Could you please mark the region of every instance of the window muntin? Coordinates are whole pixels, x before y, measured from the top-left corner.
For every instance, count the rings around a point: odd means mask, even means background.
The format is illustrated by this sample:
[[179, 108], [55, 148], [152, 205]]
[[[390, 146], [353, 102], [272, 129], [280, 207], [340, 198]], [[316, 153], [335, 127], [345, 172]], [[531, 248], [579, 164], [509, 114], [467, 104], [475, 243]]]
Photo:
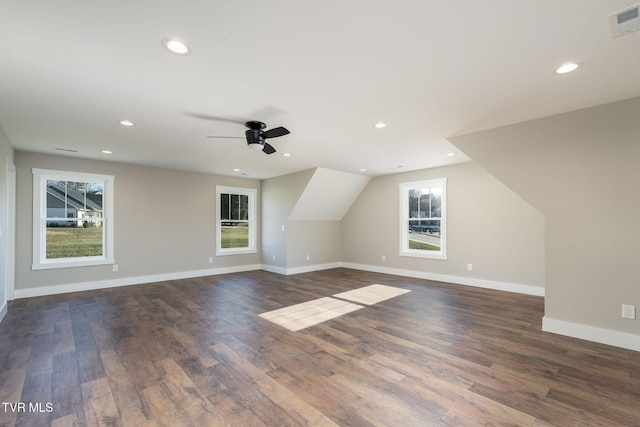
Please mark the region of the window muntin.
[[113, 263], [113, 176], [48, 170], [33, 169], [34, 220], [33, 229], [34, 240], [32, 269], [72, 267]]
[[217, 186], [217, 233], [216, 255], [225, 255], [257, 252], [256, 245], [256, 198], [257, 190], [253, 189], [240, 188]]
[[446, 178], [441, 178], [400, 184], [400, 255], [440, 259], [446, 259]]

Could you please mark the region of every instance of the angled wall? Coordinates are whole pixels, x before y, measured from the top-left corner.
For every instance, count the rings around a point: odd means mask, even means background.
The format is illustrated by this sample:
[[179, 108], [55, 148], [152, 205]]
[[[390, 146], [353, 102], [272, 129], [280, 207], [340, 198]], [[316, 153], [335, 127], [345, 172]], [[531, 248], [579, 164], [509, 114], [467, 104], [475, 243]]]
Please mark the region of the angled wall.
[[262, 264], [273, 271], [284, 272], [287, 267], [287, 248], [288, 218], [314, 173], [314, 168], [294, 173], [268, 179], [261, 181], [262, 213]]
[[640, 306], [640, 286], [637, 269], [640, 258], [640, 192], [637, 187], [640, 182], [640, 97], [628, 100], [452, 138], [451, 142], [543, 213], [545, 217], [545, 242], [546, 288], [544, 328], [549, 331], [640, 350], [640, 322], [621, 318], [621, 304]]
[[287, 274], [338, 266], [341, 261], [341, 219], [370, 179], [364, 176], [321, 168], [315, 168], [262, 181], [263, 215], [263, 223], [262, 260], [264, 268], [271, 271]]

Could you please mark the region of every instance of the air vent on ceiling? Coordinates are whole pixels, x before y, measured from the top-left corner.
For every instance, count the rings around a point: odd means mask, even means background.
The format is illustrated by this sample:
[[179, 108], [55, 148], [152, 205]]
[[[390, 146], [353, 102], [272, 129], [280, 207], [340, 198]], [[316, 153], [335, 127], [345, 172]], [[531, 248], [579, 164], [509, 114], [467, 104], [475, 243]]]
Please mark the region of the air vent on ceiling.
[[613, 37], [616, 38], [626, 34], [634, 32], [640, 28], [640, 5], [636, 5], [609, 16], [609, 20]]

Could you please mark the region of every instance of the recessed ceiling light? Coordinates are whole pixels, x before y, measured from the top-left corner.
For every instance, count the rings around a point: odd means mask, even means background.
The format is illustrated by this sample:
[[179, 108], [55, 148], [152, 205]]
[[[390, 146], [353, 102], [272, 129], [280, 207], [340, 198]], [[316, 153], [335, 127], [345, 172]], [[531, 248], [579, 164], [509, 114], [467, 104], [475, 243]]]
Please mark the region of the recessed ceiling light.
[[564, 74], [569, 73], [575, 70], [579, 67], [578, 63], [569, 62], [571, 63], [566, 63], [558, 67], [555, 71], [558, 74]]
[[106, 150], [102, 150], [102, 153], [107, 154], [112, 154], [112, 151]]
[[182, 55], [189, 55], [191, 52], [191, 48], [184, 42], [180, 40], [174, 39], [162, 39], [162, 46], [170, 52], [175, 54]]
[[240, 172], [240, 169], [238, 168], [234, 168], [233, 171], [236, 172]]
[[452, 157], [456, 155], [456, 153], [450, 152], [451, 153], [447, 153], [446, 156], [448, 157]]
[[379, 122], [375, 124], [374, 127], [378, 129], [381, 129], [386, 127], [386, 124], [383, 122]]
[[366, 170], [365, 168], [362, 168], [358, 171], [363, 172], [367, 171]]
[[283, 153], [282, 156], [285, 157], [290, 157], [291, 155], [291, 153]]
[[132, 121], [126, 120], [122, 120], [119, 122], [122, 126], [126, 126], [129, 127], [134, 126], [134, 123]]

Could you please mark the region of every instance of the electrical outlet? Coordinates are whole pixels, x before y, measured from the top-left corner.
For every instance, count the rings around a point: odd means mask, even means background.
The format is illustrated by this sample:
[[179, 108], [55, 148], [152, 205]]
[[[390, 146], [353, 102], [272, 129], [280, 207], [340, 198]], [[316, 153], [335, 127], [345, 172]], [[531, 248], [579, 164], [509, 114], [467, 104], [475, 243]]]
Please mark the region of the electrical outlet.
[[627, 305], [623, 304], [622, 307], [622, 318], [625, 319], [635, 320], [636, 319], [636, 315], [635, 311], [636, 307], [632, 305]]
[[118, 266], [117, 264], [113, 264], [112, 269], [113, 272], [118, 272]]
[[467, 264], [467, 269], [468, 271], [472, 271], [473, 269], [473, 265], [470, 263]]
[[213, 257], [209, 257], [208, 261], [209, 263], [213, 263]]
[[274, 253], [272, 256], [272, 260], [275, 261], [276, 260], [276, 256]]
[[306, 256], [306, 260], [309, 261], [310, 261], [310, 256], [308, 253]]
[[387, 261], [386, 260], [386, 256], [384, 255], [382, 255], [381, 260], [383, 262]]

